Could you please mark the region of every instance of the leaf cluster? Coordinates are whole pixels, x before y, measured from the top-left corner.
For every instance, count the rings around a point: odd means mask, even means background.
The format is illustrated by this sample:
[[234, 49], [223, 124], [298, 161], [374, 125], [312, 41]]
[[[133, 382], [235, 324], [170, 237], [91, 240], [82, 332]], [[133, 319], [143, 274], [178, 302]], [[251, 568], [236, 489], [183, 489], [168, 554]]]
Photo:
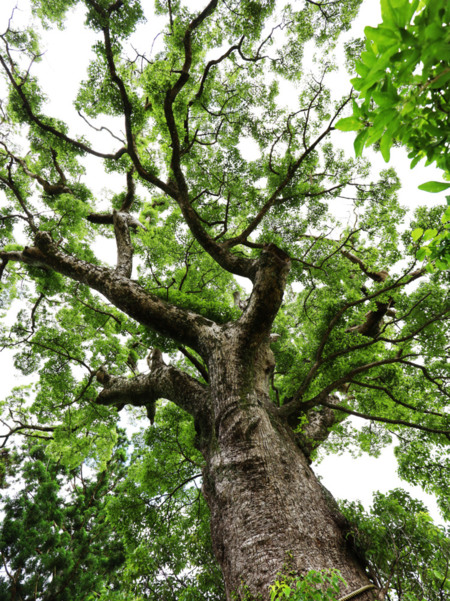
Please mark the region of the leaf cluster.
[[450, 590], [449, 564], [450, 560], [450, 541], [446, 528], [434, 524], [422, 502], [414, 499], [406, 492], [400, 489], [396, 489], [386, 494], [376, 493], [372, 509], [367, 511], [358, 503], [344, 503], [342, 507], [345, 515], [353, 525], [352, 537], [357, 548], [365, 557], [371, 574], [376, 580], [388, 599], [402, 598], [411, 601], [439, 601], [447, 596]]

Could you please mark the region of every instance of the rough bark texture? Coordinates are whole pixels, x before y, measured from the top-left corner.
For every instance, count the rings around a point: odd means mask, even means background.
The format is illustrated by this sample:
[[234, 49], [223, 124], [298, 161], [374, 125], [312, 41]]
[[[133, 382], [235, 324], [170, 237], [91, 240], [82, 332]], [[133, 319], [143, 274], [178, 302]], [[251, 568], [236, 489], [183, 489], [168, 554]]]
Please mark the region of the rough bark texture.
[[[215, 554], [222, 568], [227, 592], [227, 599], [244, 598], [246, 589], [257, 599], [268, 599], [270, 586], [280, 573], [292, 570], [305, 573], [312, 569], [334, 568], [340, 570], [348, 585], [343, 594], [370, 583], [360, 559], [354, 555], [345, 537], [346, 522], [337, 510], [335, 502], [322, 486], [309, 466], [309, 461], [299, 446], [289, 426], [277, 417], [268, 396], [268, 377], [273, 366], [273, 356], [267, 343], [258, 349], [237, 350], [233, 336], [224, 336], [220, 346], [210, 360], [210, 369], [213, 401], [215, 412], [213, 428], [207, 441], [204, 437], [202, 449], [207, 463], [204, 473], [204, 493], [211, 511], [211, 528]], [[369, 593], [358, 598], [371, 599]]]
[[[176, 368], [165, 364], [159, 351], [153, 351], [149, 365], [151, 373], [129, 379], [110, 376], [101, 369], [96, 376], [105, 388], [98, 398], [99, 403], [121, 407], [128, 403], [146, 407], [152, 423], [157, 398], [168, 398], [193, 415], [198, 434], [198, 446], [205, 457], [204, 492], [211, 511], [211, 527], [215, 554], [222, 568], [228, 599], [269, 599], [269, 588], [280, 573], [294, 570], [299, 573], [330, 568], [338, 569], [349, 584], [343, 594], [369, 584], [363, 561], [352, 552], [345, 537], [346, 525], [330, 495], [326, 493], [309, 466], [309, 451], [327, 435], [327, 429], [333, 422], [334, 411], [323, 409], [313, 414], [302, 435], [295, 435], [292, 428], [292, 415], [275, 406], [269, 398], [269, 383], [275, 364], [274, 356], [269, 347], [271, 327], [282, 302], [290, 261], [285, 253], [273, 245], [266, 245], [258, 260], [249, 263], [254, 288], [240, 319], [222, 326], [195, 313], [166, 303], [131, 280], [132, 250], [127, 221], [120, 213], [114, 213], [114, 223], [118, 252], [117, 268], [113, 269], [87, 263], [61, 251], [47, 232], [37, 232], [34, 246], [19, 253], [7, 253], [3, 260], [14, 260], [56, 271], [101, 292], [111, 302], [140, 323], [195, 349], [208, 367], [208, 384], [204, 385]], [[359, 596], [359, 601], [372, 599], [371, 592]]]

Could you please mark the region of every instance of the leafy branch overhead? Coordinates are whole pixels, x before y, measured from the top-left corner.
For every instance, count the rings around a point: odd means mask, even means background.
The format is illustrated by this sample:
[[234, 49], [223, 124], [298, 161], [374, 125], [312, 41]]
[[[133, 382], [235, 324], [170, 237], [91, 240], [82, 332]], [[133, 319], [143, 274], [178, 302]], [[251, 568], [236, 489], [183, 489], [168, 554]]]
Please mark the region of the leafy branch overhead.
[[[445, 180], [450, 179], [450, 131], [448, 115], [450, 107], [450, 36], [448, 26], [450, 19], [450, 9], [447, 0], [381, 0], [382, 23], [376, 27], [370, 26], [365, 27], [365, 47], [354, 67], [358, 76], [351, 80], [354, 87], [359, 94], [360, 103], [353, 99], [353, 115], [340, 120], [335, 126], [342, 131], [358, 131], [354, 144], [356, 155], [360, 157], [364, 148], [376, 143], [386, 162], [390, 160], [390, 150], [394, 143], [401, 143], [407, 147], [412, 168], [424, 158], [426, 166], [434, 163], [443, 171]], [[450, 268], [450, 236], [447, 212], [433, 237], [433, 244], [422, 247], [418, 257], [421, 261], [425, 256], [440, 269]], [[450, 183], [430, 181], [419, 186], [421, 190], [436, 193], [450, 189]]]
[[[147, 440], [152, 449], [146, 466], [109, 506], [134, 558], [123, 571], [130, 582], [137, 573], [147, 595], [157, 596], [166, 564], [152, 564], [144, 547], [150, 523], [170, 532], [169, 521], [154, 516], [167, 497], [174, 500], [174, 527], [185, 542], [195, 513], [176, 504], [178, 493], [203, 516], [207, 513], [196, 487], [201, 476], [211, 524], [211, 545], [223, 577], [226, 599], [245, 599], [246, 593], [266, 599], [290, 552], [295, 583], [308, 572], [334, 574], [335, 563], [343, 573], [332, 582], [341, 597], [363, 587], [366, 601], [387, 583], [371, 581], [363, 559], [347, 543], [348, 525], [309, 467], [316, 457], [348, 447], [375, 455], [394, 441], [401, 474], [436, 494], [444, 515], [448, 517], [449, 370], [448, 357], [448, 274], [441, 270], [432, 273], [418, 263], [417, 246], [433, 237], [438, 210], [420, 208], [413, 218], [413, 236], [399, 226], [407, 219], [397, 174], [389, 168], [371, 181], [366, 160], [347, 157], [331, 144], [330, 135], [354, 100], [350, 87], [336, 100], [326, 86], [331, 64], [319, 61], [317, 73], [307, 77], [301, 70], [303, 52], [313, 44], [327, 57], [358, 11], [360, 0], [295, 3], [210, 0], [199, 6], [180, 2], [155, 2], [153, 9], [137, 0], [33, 0], [35, 22], [21, 32], [11, 19], [1, 38], [0, 58], [6, 93], [1, 102], [0, 165], [0, 298], [5, 317], [0, 334], [1, 349], [14, 353], [15, 366], [27, 378], [1, 402], [0, 443], [5, 453], [21, 437], [42, 443], [48, 457], [74, 471], [85, 461], [95, 473], [107, 470], [121, 435], [117, 425], [125, 410], [138, 427], [149, 420], [151, 429], [136, 442], [136, 461]], [[39, 74], [40, 40], [51, 27], [69, 27], [76, 22], [77, 45], [82, 21], [94, 45], [67, 124], [51, 113]], [[167, 599], [177, 598], [186, 564], [177, 545], [177, 559], [168, 559]], [[191, 598], [207, 598], [200, 584]]]

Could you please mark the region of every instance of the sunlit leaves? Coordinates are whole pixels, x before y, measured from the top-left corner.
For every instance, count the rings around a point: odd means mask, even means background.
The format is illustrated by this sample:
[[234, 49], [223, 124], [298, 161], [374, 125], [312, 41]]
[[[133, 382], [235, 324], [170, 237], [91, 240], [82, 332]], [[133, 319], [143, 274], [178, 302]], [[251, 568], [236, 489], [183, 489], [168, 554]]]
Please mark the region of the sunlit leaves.
[[[359, 122], [354, 124], [354, 131], [368, 123], [371, 129], [381, 128], [381, 135], [386, 127], [392, 140], [396, 139], [406, 144], [411, 150], [410, 158], [426, 156], [429, 161], [434, 161], [445, 171], [449, 171], [446, 147], [447, 132], [445, 106], [448, 102], [447, 87], [445, 83], [448, 73], [448, 51], [442, 51], [446, 33], [442, 24], [448, 20], [448, 7], [446, 2], [429, 2], [417, 9], [418, 3], [402, 0], [392, 4], [387, 0], [382, 3], [383, 24], [377, 27], [366, 27], [366, 48], [355, 67], [361, 77], [354, 81], [355, 88], [361, 92], [360, 97], [364, 100], [354, 118]], [[401, 117], [393, 125], [381, 125], [381, 117], [387, 109], [400, 112]], [[338, 128], [346, 127], [347, 120], [337, 124]], [[371, 108], [370, 99], [376, 102], [377, 108]], [[423, 69], [414, 69], [423, 61]], [[368, 145], [374, 140], [369, 133]], [[410, 22], [416, 10], [414, 20]]]
[[450, 184], [447, 184], [443, 182], [430, 181], [420, 185], [419, 188], [420, 189], [424, 191], [431, 192], [435, 193], [443, 191], [449, 188], [450, 188]]
[[[192, 446], [195, 434], [192, 422], [175, 407], [168, 405], [159, 409], [155, 427], [134, 438], [134, 451], [127, 479], [121, 483], [116, 496], [110, 499], [108, 507], [108, 521], [124, 542], [126, 552], [123, 588], [137, 593], [149, 590], [168, 601], [177, 601], [184, 598], [194, 601], [205, 599], [220, 601], [223, 597], [223, 583], [212, 553], [206, 504], [198, 488], [202, 457]], [[160, 578], [161, 571], [166, 575]]]
[[[246, 321], [241, 319], [249, 292], [218, 258], [259, 259], [273, 243], [292, 260], [283, 304], [273, 326], [279, 337], [272, 344], [276, 362], [274, 373], [268, 373], [271, 401], [283, 408], [297, 396], [300, 417], [293, 414], [292, 428], [306, 423], [304, 407], [313, 407], [316, 415], [326, 401], [338, 406], [325, 449], [333, 452], [352, 445], [354, 451], [378, 455], [383, 447], [406, 438], [410, 428], [422, 428], [421, 437], [437, 454], [445, 441], [442, 431], [446, 426], [447, 341], [445, 325], [448, 292], [444, 273], [422, 274], [413, 257], [421, 243], [426, 257], [440, 252], [450, 215], [436, 225], [436, 212], [419, 212], [412, 236], [401, 233], [405, 211], [398, 201], [399, 179], [392, 170], [383, 171], [376, 182], [367, 181], [369, 166], [366, 160], [345, 157], [328, 142], [335, 121], [352, 101], [353, 116], [345, 116], [338, 127], [359, 132], [354, 145], [359, 156], [365, 145], [377, 144], [386, 160], [400, 131], [405, 141], [416, 143], [410, 131], [402, 130], [403, 118], [417, 120], [420, 135], [438, 139], [427, 101], [420, 118], [416, 119], [415, 96], [403, 102], [402, 92], [443, 93], [440, 85], [447, 75], [427, 65], [426, 88], [419, 72], [409, 81], [407, 71], [417, 60], [410, 6], [399, 0], [386, 0], [382, 9], [391, 26], [366, 29], [369, 37], [353, 82], [362, 96], [333, 102], [325, 77], [334, 65], [324, 63], [316, 77], [303, 78], [301, 62], [305, 45], [315, 37], [326, 56], [340, 31], [347, 29], [360, 1], [284, 5], [284, 2], [217, 2], [217, 9], [197, 28], [198, 11], [185, 2], [157, 2], [161, 35], [143, 42], [137, 27], [142, 21], [144, 6], [133, 0], [85, 2], [88, 26], [96, 32], [95, 55], [76, 99], [76, 109], [89, 121], [93, 140], [106, 130], [113, 154], [103, 154], [69, 136], [70, 126], [44, 113], [43, 93], [31, 75], [22, 86], [28, 106], [16, 88], [10, 95], [9, 111], [26, 146], [17, 150], [10, 130], [0, 151], [0, 187], [7, 193], [7, 210], [2, 211], [2, 267], [13, 297], [22, 297], [15, 325], [2, 331], [1, 345], [18, 351], [15, 364], [32, 381], [31, 388], [12, 391], [6, 405], [10, 420], [23, 422], [28, 435], [48, 438], [47, 456], [74, 470], [86, 461], [96, 472], [106, 469], [117, 445], [117, 421], [125, 413], [134, 415], [139, 428], [141, 413], [96, 403], [104, 371], [128, 384], [136, 373], [147, 374], [155, 347], [165, 353], [164, 360], [201, 381], [206, 391], [213, 380], [206, 372], [212, 354], [204, 352], [201, 340], [193, 351], [157, 323], [138, 316], [140, 324], [126, 314], [139, 315], [152, 312], [152, 302], [178, 316], [181, 307], [196, 313], [198, 323], [215, 320], [214, 332]], [[128, 474], [109, 500], [105, 518], [123, 542], [127, 556], [121, 568], [123, 588], [114, 595], [106, 588], [98, 593], [106, 601], [136, 596], [143, 590], [155, 598], [191, 601], [224, 598], [217, 569], [211, 558], [207, 510], [199, 494], [203, 458], [195, 447], [201, 435], [182, 411], [160, 398], [154, 428], [136, 437]], [[116, 268], [117, 211], [131, 223], [129, 252], [135, 256], [130, 281]], [[74, 2], [35, 2], [46, 25], [63, 20]], [[148, 302], [141, 314], [129, 310], [129, 290]], [[109, 286], [122, 285], [125, 302], [112, 305], [95, 290], [116, 302]], [[59, 256], [69, 257], [73, 270], [51, 271]], [[433, 490], [442, 496], [444, 478], [429, 472]], [[407, 443], [403, 449], [411, 464], [421, 466], [417, 445], [412, 457]], [[38, 229], [49, 233], [53, 246], [39, 246]], [[35, 50], [34, 38], [10, 40], [21, 52], [25, 43]], [[362, 326], [375, 313], [383, 314], [370, 333]], [[24, 246], [34, 263], [16, 267]], [[407, 460], [400, 458], [403, 476], [413, 479]], [[355, 427], [346, 417], [354, 412], [365, 424]], [[241, 292], [241, 303], [234, 303], [233, 293]], [[423, 34], [435, 37], [435, 27]]]

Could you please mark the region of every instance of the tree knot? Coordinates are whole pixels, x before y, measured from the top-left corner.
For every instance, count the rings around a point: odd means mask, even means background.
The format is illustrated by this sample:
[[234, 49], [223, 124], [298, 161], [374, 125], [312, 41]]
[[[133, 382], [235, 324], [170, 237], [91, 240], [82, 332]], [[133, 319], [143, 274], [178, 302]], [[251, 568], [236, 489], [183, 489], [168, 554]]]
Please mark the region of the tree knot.
[[37, 231], [35, 238], [35, 243], [37, 248], [43, 252], [46, 253], [51, 250], [54, 244], [51, 234], [47, 231]]
[[106, 370], [104, 366], [102, 366], [97, 370], [96, 374], [96, 378], [99, 383], [106, 387], [111, 381], [111, 377]]

